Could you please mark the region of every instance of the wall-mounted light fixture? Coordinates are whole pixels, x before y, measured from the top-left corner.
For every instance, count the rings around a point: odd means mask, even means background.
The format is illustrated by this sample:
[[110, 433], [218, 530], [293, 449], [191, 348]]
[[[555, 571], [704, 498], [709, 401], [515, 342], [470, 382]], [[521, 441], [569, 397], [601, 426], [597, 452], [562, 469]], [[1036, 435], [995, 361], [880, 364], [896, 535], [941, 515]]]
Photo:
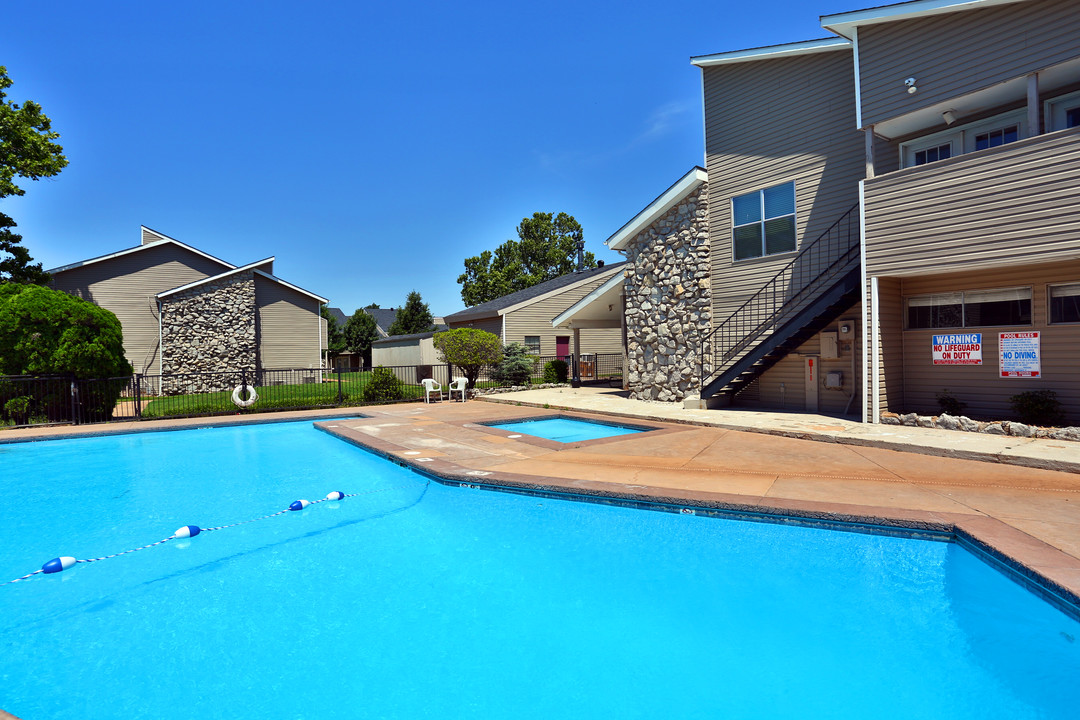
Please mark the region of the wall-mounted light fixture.
[[943, 119], [947, 125], [951, 125], [956, 122], [957, 118], [955, 111], [951, 110], [947, 110], [942, 113]]
[[913, 94], [917, 92], [916, 79], [913, 77], [908, 77], [904, 82], [905, 85], [909, 94]]

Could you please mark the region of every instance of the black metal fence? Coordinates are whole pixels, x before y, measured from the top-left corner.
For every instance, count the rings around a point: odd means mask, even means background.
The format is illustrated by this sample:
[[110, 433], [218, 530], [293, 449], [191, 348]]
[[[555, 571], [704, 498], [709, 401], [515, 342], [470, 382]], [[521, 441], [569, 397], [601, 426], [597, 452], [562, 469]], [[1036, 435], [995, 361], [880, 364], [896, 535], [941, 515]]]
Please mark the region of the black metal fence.
[[[458, 368], [441, 364], [367, 368], [301, 369], [267, 369], [157, 375], [139, 374], [117, 378], [79, 379], [72, 376], [0, 376], [0, 426], [97, 423], [303, 409], [342, 407], [423, 400], [425, 392], [421, 381], [430, 377], [441, 385], [444, 393], [453, 378], [464, 375]], [[602, 354], [573, 357], [537, 357], [528, 378], [500, 378], [490, 369], [484, 369], [477, 382], [478, 389], [550, 382], [570, 382], [574, 377], [575, 363], [582, 384], [603, 383], [622, 380], [622, 354]]]

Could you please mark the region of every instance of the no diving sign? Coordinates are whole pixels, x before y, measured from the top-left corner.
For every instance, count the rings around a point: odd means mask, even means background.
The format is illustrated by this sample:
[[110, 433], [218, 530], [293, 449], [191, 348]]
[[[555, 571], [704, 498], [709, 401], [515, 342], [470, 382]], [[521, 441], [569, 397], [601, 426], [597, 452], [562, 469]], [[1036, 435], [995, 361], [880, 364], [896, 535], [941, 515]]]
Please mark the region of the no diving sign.
[[999, 333], [1000, 359], [1000, 378], [1041, 378], [1041, 362], [1040, 331], [1027, 332]]
[[982, 348], [981, 333], [934, 335], [932, 340], [933, 365], [982, 365]]

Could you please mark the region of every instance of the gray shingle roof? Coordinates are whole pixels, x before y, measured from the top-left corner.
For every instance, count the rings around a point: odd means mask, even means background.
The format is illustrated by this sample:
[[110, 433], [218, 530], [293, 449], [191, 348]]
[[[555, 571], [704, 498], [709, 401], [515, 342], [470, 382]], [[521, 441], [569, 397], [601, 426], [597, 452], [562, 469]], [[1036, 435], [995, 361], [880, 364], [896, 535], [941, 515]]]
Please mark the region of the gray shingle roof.
[[396, 318], [397, 310], [393, 309], [371, 308], [373, 309], [365, 309], [362, 311], [375, 318], [377, 325], [382, 332], [382, 334], [386, 334]]
[[533, 286], [466, 309], [444, 317], [444, 321], [449, 323], [484, 317], [496, 316], [499, 311], [545, 294], [552, 291], [607, 273], [626, 264], [626, 260], [600, 267], [569, 273]]
[[349, 318], [340, 308], [332, 307], [328, 307], [327, 309], [330, 315], [333, 316], [339, 328], [343, 328]]

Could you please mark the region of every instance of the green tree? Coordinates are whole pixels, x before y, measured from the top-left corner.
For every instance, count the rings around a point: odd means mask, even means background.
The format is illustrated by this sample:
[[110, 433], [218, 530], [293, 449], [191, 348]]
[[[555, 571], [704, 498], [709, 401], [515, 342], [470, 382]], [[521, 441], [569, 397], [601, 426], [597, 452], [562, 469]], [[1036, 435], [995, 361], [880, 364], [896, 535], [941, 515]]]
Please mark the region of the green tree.
[[52, 277], [44, 271], [41, 263], [32, 263], [29, 251], [21, 245], [22, 236], [12, 232], [10, 228], [16, 227], [16, 223], [7, 215], [0, 213], [0, 284], [7, 283], [18, 283], [42, 285], [47, 285]]
[[[530, 218], [524, 218], [517, 228], [518, 240], [507, 240], [493, 251], [484, 251], [478, 256], [466, 258], [464, 262], [465, 271], [456, 281], [462, 285], [461, 296], [466, 305], [471, 307], [532, 286], [574, 271], [577, 267], [577, 245], [583, 241], [583, 230], [574, 217], [564, 213], [557, 214], [537, 212]], [[597, 264], [592, 252], [584, 252], [584, 268], [594, 268]]]
[[502, 347], [502, 359], [492, 374], [492, 378], [497, 381], [514, 385], [528, 385], [535, 365], [535, 356], [530, 354], [528, 348], [516, 342], [512, 342]]
[[[42, 113], [41, 105], [27, 100], [21, 106], [8, 100], [5, 91], [13, 85], [4, 66], [0, 66], [0, 198], [25, 195], [25, 191], [15, 183], [16, 178], [35, 180], [56, 175], [69, 163], [63, 154], [63, 148], [54, 142], [60, 135], [52, 130], [50, 119]], [[34, 265], [26, 248], [21, 246], [21, 236], [11, 232], [10, 228], [16, 227], [15, 220], [0, 212], [0, 283], [11, 282], [45, 284], [49, 278], [39, 264]]]
[[336, 318], [330, 313], [327, 305], [323, 304], [320, 308], [320, 314], [327, 322], [327, 348], [325, 352], [327, 360], [332, 362], [334, 358], [346, 351], [346, 345], [343, 330], [338, 325]]
[[474, 328], [458, 328], [452, 330], [436, 333], [433, 339], [434, 346], [439, 351], [442, 361], [455, 365], [465, 374], [468, 389], [474, 388], [479, 374], [484, 367], [497, 365], [502, 357], [501, 344], [497, 335]]
[[391, 336], [430, 332], [435, 329], [432, 315], [427, 303], [423, 302], [420, 293], [415, 290], [408, 294], [406, 302], [402, 308], [397, 311], [394, 321], [386, 332]]
[[364, 367], [371, 366], [371, 344], [379, 338], [376, 321], [374, 317], [360, 310], [356, 310], [346, 323], [343, 332], [345, 347], [348, 352], [362, 354], [364, 361]]

